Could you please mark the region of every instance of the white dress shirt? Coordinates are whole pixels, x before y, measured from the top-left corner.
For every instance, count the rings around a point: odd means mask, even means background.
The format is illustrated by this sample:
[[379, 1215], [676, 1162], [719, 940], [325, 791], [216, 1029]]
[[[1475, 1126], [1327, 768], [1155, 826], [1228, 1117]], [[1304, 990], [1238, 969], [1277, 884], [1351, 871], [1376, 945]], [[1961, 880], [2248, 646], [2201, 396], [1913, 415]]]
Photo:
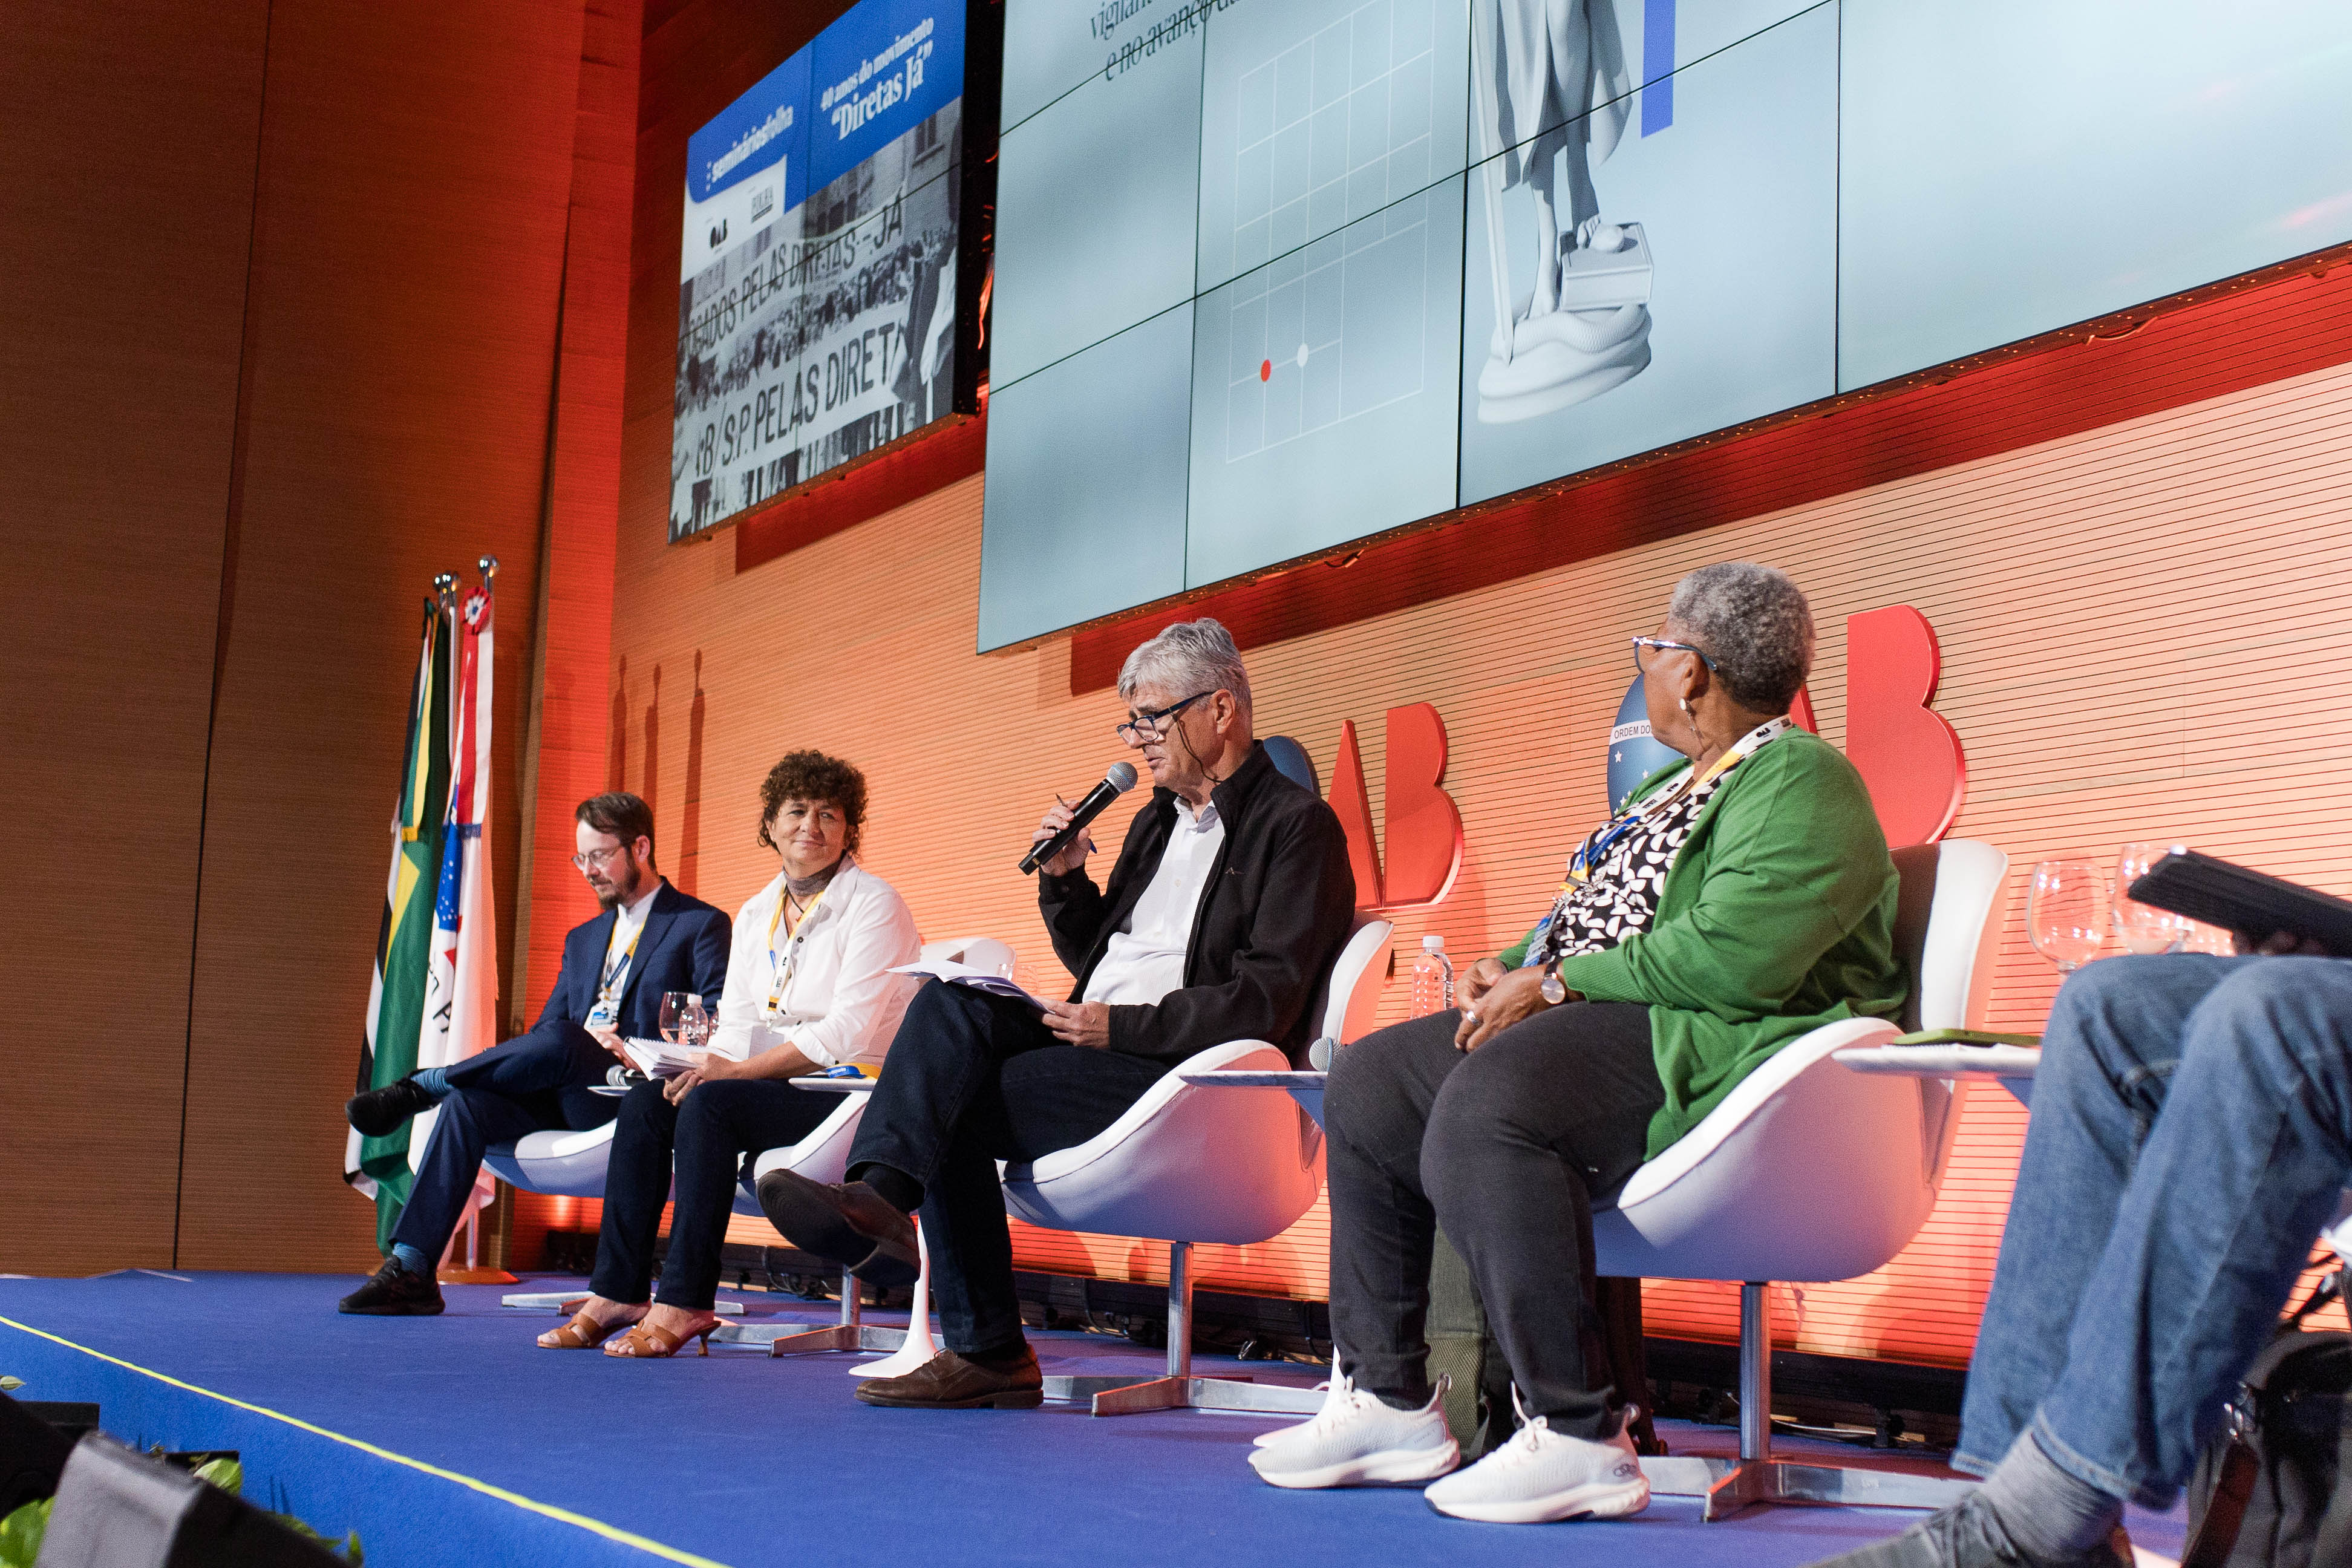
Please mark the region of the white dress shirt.
[[1176, 817], [1155, 873], [1131, 910], [1124, 927], [1111, 936], [1104, 955], [1089, 977], [1081, 1000], [1116, 1005], [1154, 1005], [1182, 985], [1189, 941], [1208, 879], [1226, 833], [1213, 802], [1205, 804], [1197, 814], [1180, 796], [1175, 802]]
[[[845, 862], [793, 935], [774, 915], [787, 886], [782, 873], [741, 906], [735, 918], [727, 978], [710, 1049], [740, 1061], [788, 1040], [820, 1068], [847, 1062], [879, 1067], [917, 985], [916, 978], [888, 972], [919, 959], [921, 942], [908, 905], [888, 883]], [[792, 965], [775, 1016], [765, 1015], [780, 964]]]

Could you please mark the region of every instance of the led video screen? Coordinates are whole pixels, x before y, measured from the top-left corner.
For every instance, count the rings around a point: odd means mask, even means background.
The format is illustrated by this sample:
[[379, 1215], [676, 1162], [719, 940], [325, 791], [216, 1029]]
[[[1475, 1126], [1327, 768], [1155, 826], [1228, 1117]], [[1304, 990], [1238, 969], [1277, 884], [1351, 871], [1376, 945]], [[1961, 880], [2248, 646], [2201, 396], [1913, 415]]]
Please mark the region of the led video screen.
[[[977, 362], [958, 328], [979, 288], [961, 219], [965, 200], [967, 0], [863, 0], [689, 138], [686, 173], [669, 532], [673, 542], [700, 531], [971, 405]], [[982, 47], [973, 60], [993, 70], [994, 50]]]
[[2258, 0], [2228, 19], [2183, 0], [1007, 0], [979, 646], [999, 647], [2352, 238], [2352, 142], [2340, 125], [2352, 88], [2352, 7], [2316, 0]]

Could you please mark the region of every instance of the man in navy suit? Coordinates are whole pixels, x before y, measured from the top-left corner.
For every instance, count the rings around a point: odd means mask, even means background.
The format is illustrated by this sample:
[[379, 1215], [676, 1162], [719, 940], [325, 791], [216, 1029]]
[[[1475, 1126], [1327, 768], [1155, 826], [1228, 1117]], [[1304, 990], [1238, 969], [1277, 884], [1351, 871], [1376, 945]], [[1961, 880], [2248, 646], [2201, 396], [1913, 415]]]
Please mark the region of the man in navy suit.
[[347, 1119], [365, 1137], [386, 1137], [417, 1111], [440, 1107], [408, 1200], [394, 1230], [391, 1254], [375, 1275], [339, 1304], [342, 1313], [429, 1316], [445, 1310], [434, 1270], [469, 1200], [485, 1149], [541, 1129], [588, 1129], [613, 1121], [620, 1100], [589, 1092], [624, 1056], [623, 1037], [655, 1038], [664, 993], [694, 992], [716, 1011], [730, 956], [730, 921], [725, 912], [674, 889], [654, 867], [651, 809], [635, 795], [610, 792], [583, 801], [575, 813], [576, 865], [604, 912], [568, 933], [559, 976], [539, 1020], [530, 1032], [457, 1063], [419, 1071], [348, 1100]]

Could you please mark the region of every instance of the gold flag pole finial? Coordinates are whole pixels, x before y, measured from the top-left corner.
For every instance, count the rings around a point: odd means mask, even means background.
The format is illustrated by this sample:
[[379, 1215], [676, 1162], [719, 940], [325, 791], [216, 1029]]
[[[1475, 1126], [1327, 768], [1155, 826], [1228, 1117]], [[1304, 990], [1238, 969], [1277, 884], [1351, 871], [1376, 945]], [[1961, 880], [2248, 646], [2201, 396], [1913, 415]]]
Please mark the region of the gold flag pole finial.
[[499, 569], [499, 562], [496, 556], [485, 554], [478, 560], [478, 570], [487, 585], [496, 577]]

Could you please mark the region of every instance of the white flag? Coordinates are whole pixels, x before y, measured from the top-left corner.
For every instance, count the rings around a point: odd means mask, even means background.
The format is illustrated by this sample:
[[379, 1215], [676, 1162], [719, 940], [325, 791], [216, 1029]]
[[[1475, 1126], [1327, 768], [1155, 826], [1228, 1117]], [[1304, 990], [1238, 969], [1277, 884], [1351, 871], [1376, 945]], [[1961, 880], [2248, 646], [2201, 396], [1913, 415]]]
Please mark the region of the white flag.
[[[493, 598], [488, 581], [463, 599], [455, 693], [451, 708], [449, 806], [428, 976], [425, 1016], [417, 1057], [419, 1068], [447, 1066], [495, 1045], [498, 988], [495, 921], [488, 840], [492, 708]], [[435, 1108], [414, 1118], [410, 1147], [410, 1168], [417, 1170], [438, 1112]], [[493, 1180], [485, 1171], [477, 1174], [476, 1205], [488, 1205], [495, 1194]]]

